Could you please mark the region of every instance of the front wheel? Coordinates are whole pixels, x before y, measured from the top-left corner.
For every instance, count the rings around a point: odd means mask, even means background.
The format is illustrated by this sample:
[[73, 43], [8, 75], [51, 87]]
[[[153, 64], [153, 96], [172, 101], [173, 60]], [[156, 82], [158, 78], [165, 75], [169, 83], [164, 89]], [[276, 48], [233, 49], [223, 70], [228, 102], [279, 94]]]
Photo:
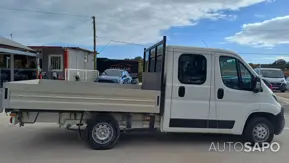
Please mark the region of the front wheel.
[[114, 119], [112, 119], [104, 117], [99, 117], [99, 119], [97, 118], [93, 120], [88, 124], [87, 129], [87, 141], [90, 147], [96, 150], [104, 150], [113, 148], [116, 144], [119, 138], [120, 134], [120, 132], [118, 124]]
[[245, 139], [250, 142], [253, 143], [261, 143], [266, 142], [270, 143], [273, 139], [274, 135], [274, 128], [272, 124], [268, 119], [260, 117], [256, 117], [256, 118], [251, 119], [246, 126], [246, 127], [243, 134]]

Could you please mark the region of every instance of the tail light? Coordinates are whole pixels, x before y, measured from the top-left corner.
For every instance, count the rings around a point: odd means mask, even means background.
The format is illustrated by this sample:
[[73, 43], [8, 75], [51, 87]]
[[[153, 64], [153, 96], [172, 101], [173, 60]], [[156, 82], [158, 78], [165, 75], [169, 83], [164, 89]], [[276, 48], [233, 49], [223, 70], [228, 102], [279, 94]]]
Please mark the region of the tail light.
[[10, 120], [9, 118], [10, 123], [14, 125], [18, 124], [18, 122], [17, 113], [10, 113]]

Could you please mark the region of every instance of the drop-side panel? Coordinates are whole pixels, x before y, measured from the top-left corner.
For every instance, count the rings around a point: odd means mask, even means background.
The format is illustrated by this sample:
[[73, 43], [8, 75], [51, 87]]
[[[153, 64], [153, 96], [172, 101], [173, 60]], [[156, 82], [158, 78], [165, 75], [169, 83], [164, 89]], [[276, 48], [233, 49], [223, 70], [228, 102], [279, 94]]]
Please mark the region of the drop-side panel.
[[5, 83], [4, 88], [8, 88], [8, 98], [5, 103], [4, 108], [17, 109], [53, 110], [86, 111], [96, 111], [119, 112], [150, 113], [159, 113], [159, 99], [160, 91], [150, 90], [141, 90], [138, 86], [130, 85], [106, 84], [89, 83], [69, 81], [57, 81], [41, 80], [37, 82], [17, 82]]

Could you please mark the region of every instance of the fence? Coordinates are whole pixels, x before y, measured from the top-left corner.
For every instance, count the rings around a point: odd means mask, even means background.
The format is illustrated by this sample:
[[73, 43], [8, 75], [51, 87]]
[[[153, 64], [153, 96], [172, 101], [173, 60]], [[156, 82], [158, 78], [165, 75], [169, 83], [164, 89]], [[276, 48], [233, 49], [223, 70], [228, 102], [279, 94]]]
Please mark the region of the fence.
[[[65, 69], [65, 80], [70, 81], [81, 81], [90, 82], [88, 81], [92, 82], [96, 80], [95, 79], [99, 76], [99, 74], [98, 70], [79, 69]], [[77, 80], [77, 75], [80, 78], [78, 79]]]

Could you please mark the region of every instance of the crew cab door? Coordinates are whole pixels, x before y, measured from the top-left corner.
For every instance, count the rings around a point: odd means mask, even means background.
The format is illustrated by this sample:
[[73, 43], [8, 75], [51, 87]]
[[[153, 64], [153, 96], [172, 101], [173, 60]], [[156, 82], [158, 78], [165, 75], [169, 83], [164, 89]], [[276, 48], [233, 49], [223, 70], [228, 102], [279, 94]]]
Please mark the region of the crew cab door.
[[260, 93], [254, 93], [252, 90], [252, 81], [254, 77], [253, 72], [242, 59], [236, 56], [228, 54], [219, 53], [214, 54], [216, 63], [215, 66], [215, 95], [211, 98], [216, 101], [216, 105], [218, 122], [218, 129], [224, 133], [241, 134], [245, 123], [247, 118], [249, 114], [259, 109], [259, 97]]
[[206, 131], [209, 116], [210, 106], [211, 80], [211, 69], [212, 65], [211, 54], [207, 54], [203, 52], [179, 52], [174, 50], [173, 57], [173, 67], [172, 87], [171, 110], [169, 123], [169, 127], [171, 131], [178, 131], [193, 132], [197, 129], [205, 129]]

